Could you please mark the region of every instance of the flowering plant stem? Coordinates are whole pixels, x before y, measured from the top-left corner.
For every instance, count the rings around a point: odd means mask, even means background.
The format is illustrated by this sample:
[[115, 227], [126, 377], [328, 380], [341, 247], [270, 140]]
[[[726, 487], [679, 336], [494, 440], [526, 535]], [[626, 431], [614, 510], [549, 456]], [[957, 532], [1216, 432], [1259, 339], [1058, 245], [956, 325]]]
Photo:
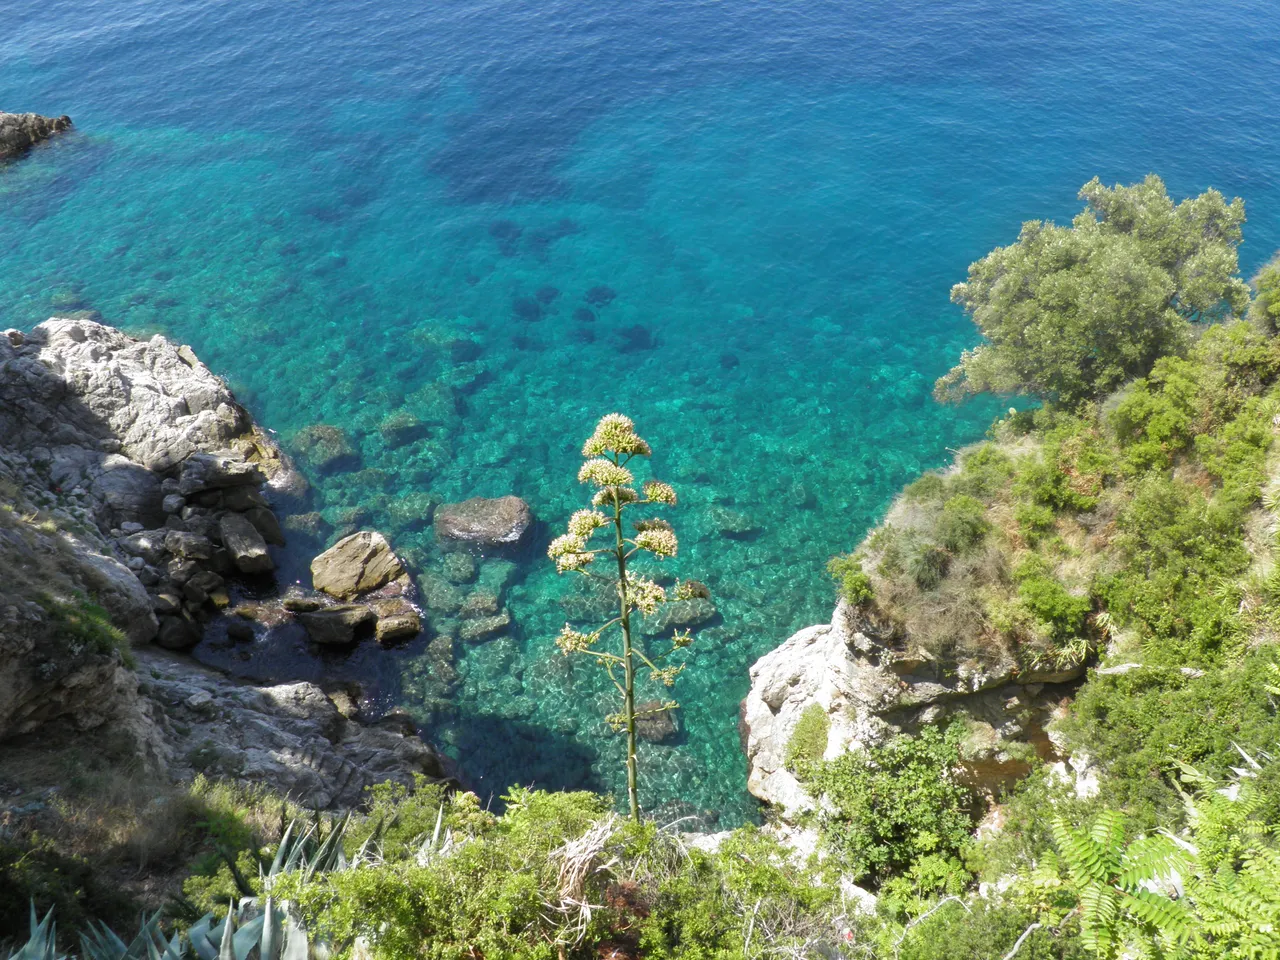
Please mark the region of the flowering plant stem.
[[[624, 681], [624, 709], [627, 737], [627, 757], [626, 761], [629, 811], [631, 818], [638, 822], [640, 818], [637, 778], [637, 759], [634, 690], [634, 670], [630, 618], [631, 611], [628, 595], [627, 562], [627, 545], [623, 533], [622, 504], [615, 496], [613, 506], [616, 545], [615, 550], [617, 563], [620, 618], [620, 626], [622, 638]], [[618, 454], [613, 454], [614, 463], [618, 463]]]

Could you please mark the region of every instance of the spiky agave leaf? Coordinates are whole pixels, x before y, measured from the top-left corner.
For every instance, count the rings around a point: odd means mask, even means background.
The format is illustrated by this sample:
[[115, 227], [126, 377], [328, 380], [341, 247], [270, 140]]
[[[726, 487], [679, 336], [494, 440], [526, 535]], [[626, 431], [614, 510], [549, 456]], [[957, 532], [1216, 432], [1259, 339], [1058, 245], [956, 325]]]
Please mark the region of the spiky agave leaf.
[[58, 956], [56, 948], [56, 924], [53, 920], [54, 909], [52, 905], [43, 919], [38, 921], [34, 901], [30, 901], [29, 939], [9, 960], [66, 960], [65, 956]]

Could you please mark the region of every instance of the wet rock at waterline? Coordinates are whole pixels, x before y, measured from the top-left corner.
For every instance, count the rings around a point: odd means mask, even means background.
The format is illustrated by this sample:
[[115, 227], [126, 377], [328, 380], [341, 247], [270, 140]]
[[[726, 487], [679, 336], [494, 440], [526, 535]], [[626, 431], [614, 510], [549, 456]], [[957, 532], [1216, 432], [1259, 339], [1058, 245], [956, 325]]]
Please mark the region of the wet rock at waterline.
[[405, 567], [384, 536], [376, 531], [361, 531], [344, 538], [315, 558], [310, 565], [314, 588], [341, 600], [351, 600], [384, 587], [402, 578], [407, 582]]
[[370, 607], [362, 604], [339, 604], [296, 615], [312, 641], [322, 645], [350, 645], [356, 641], [358, 632], [373, 625], [376, 620], [376, 614]]
[[68, 116], [52, 118], [30, 113], [21, 114], [0, 112], [0, 161], [15, 158], [25, 153], [33, 146], [47, 139], [57, 133], [69, 129], [73, 123]]
[[251, 574], [270, 572], [274, 567], [274, 563], [269, 554], [265, 539], [249, 519], [242, 514], [226, 513], [218, 523], [223, 543], [237, 569], [242, 573]]

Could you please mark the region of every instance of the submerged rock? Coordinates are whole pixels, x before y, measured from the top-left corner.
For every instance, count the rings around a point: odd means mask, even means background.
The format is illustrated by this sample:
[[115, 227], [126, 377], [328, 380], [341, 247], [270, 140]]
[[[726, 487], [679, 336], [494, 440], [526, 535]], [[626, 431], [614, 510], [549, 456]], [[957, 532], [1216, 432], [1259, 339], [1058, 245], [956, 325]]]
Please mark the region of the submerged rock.
[[652, 743], [658, 743], [675, 736], [678, 732], [674, 709], [663, 709], [663, 701], [653, 700], [636, 704], [636, 732], [638, 737]]
[[354, 643], [361, 628], [374, 624], [377, 614], [369, 607], [362, 604], [339, 604], [310, 612], [298, 613], [298, 619], [313, 642], [323, 645], [348, 645]]
[[294, 439], [294, 444], [301, 455], [316, 471], [327, 472], [356, 468], [359, 463], [359, 457], [346, 432], [340, 428], [327, 424], [317, 424], [301, 429]]
[[70, 128], [72, 124], [71, 119], [66, 115], [56, 118], [46, 117], [32, 113], [19, 114], [0, 112], [0, 161], [16, 157], [24, 153], [36, 144], [45, 140], [57, 133]]
[[662, 604], [653, 614], [644, 617], [641, 622], [641, 631], [648, 635], [669, 635], [675, 630], [695, 627], [704, 623], [716, 616], [717, 610], [713, 602], [706, 598], [697, 597], [686, 600], [677, 600]]
[[533, 519], [528, 505], [519, 497], [510, 495], [494, 499], [474, 498], [458, 503], [441, 505], [436, 511], [434, 524], [437, 535], [441, 540], [467, 543], [483, 546], [507, 545], [518, 543], [529, 529]]

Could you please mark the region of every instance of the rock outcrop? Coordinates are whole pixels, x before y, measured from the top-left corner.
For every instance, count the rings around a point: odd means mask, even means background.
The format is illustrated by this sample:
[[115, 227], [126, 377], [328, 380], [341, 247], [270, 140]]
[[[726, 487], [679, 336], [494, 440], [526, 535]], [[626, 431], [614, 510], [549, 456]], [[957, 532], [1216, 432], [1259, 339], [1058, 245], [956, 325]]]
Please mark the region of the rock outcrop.
[[0, 578], [5, 584], [0, 619], [0, 737], [27, 730], [59, 715], [91, 727], [115, 700], [115, 647], [152, 641], [176, 649], [199, 641], [202, 620], [231, 601], [226, 576], [271, 568], [261, 529], [275, 523], [263, 488], [297, 489], [300, 481], [280, 453], [218, 379], [185, 347], [158, 336], [142, 342], [82, 315], [48, 320], [27, 334], [12, 330], [0, 335]]
[[133, 712], [129, 718], [144, 746], [144, 753], [175, 779], [188, 779], [198, 772], [263, 784], [306, 805], [322, 809], [351, 808], [362, 801], [365, 787], [389, 780], [411, 786], [415, 772], [436, 780], [450, 777], [449, 761], [421, 740], [398, 714], [368, 726], [347, 717], [320, 688], [308, 682], [262, 687], [239, 683], [213, 671], [153, 649], [140, 652]]
[[[260, 578], [275, 566], [268, 546], [283, 543], [270, 500], [304, 492], [306, 484], [228, 390], [187, 348], [160, 337], [137, 341], [83, 314], [46, 321], [27, 335], [13, 329], [0, 336], [0, 731], [0, 742], [60, 719], [83, 731], [110, 724], [133, 736], [141, 757], [177, 780], [201, 771], [265, 784], [310, 806], [336, 808], [358, 804], [366, 786], [389, 779], [411, 786], [414, 774], [443, 778], [447, 762], [416, 735], [405, 717], [361, 725], [310, 683], [251, 688], [165, 651], [199, 643], [204, 619], [230, 605], [236, 578]], [[418, 632], [417, 611], [406, 597], [413, 585], [380, 534], [360, 534], [337, 553], [351, 563], [345, 574], [333, 569], [334, 583], [349, 582], [362, 601], [348, 605], [297, 590], [274, 602], [241, 603], [267, 619], [307, 618], [315, 640], [347, 644], [363, 629], [385, 639]], [[251, 639], [252, 622], [230, 617], [228, 638]]]
[[834, 612], [831, 624], [806, 627], [750, 667], [751, 687], [740, 708], [740, 729], [749, 764], [748, 790], [789, 815], [812, 808], [813, 802], [787, 766], [788, 743], [803, 712], [816, 705], [829, 722], [825, 757], [831, 759], [856, 748], [874, 745], [896, 730], [911, 730], [963, 712], [971, 730], [962, 750], [970, 783], [981, 791], [991, 791], [1029, 769], [1023, 759], [1027, 745], [1043, 758], [1053, 758], [1054, 748], [1043, 730], [1059, 706], [1059, 684], [1079, 678], [1084, 669], [1042, 674], [1017, 671], [1013, 662], [994, 665], [963, 663], [949, 670], [919, 656], [907, 656], [886, 645], [856, 609], [841, 600]]
[[532, 525], [533, 517], [527, 504], [520, 497], [509, 495], [494, 499], [474, 498], [458, 503], [440, 505], [435, 511], [434, 524], [438, 538], [446, 542], [464, 543], [482, 547], [492, 547], [516, 544], [521, 540]]
[[32, 113], [19, 114], [0, 112], [0, 161], [18, 157], [33, 146], [70, 127], [71, 119], [65, 115], [57, 118], [46, 117]]

